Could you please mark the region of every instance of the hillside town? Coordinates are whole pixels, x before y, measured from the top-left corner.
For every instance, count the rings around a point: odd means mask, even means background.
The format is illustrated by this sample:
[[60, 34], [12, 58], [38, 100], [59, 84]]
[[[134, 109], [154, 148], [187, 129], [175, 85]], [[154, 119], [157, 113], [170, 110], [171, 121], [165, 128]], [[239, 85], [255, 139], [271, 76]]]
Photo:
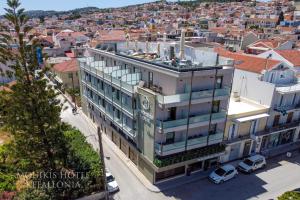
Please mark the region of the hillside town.
[[[60, 115], [63, 120], [82, 132], [88, 143], [98, 152], [97, 128], [102, 135], [106, 176], [116, 176], [116, 180], [107, 186], [112, 198], [119, 199], [132, 199], [137, 195], [142, 199], [274, 199], [286, 192], [300, 188], [300, 16], [300, 1], [279, 0], [265, 1], [166, 1], [165, 0], [117, 8], [97, 9], [46, 15], [30, 17], [27, 23], [32, 28], [23, 40], [31, 45], [38, 41], [40, 46], [36, 51], [39, 68], [36, 75], [45, 68], [49, 67], [50, 71], [45, 75], [53, 87], [60, 92], [59, 98], [66, 100]], [[0, 92], [10, 92], [18, 80], [16, 73], [11, 67], [14, 61], [0, 62]], [[7, 19], [2, 16], [0, 24], [11, 28], [5, 32], [17, 41], [18, 33]], [[18, 42], [9, 44], [8, 48], [15, 52], [19, 52]], [[236, 177], [236, 179], [218, 186], [209, 184], [219, 184]], [[256, 177], [263, 179], [264, 183], [257, 183]], [[244, 177], [240, 173], [252, 174]], [[205, 189], [197, 191], [203, 184]]]

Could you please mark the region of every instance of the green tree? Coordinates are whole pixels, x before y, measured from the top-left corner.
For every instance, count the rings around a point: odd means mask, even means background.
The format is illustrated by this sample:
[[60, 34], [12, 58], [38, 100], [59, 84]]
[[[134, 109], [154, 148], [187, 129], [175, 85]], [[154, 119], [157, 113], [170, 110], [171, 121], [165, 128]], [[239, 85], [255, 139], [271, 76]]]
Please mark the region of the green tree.
[[[38, 41], [34, 40], [30, 43], [26, 43], [27, 34], [32, 29], [27, 24], [28, 18], [24, 13], [24, 9], [19, 8], [20, 5], [19, 0], [8, 0], [7, 3], [5, 18], [12, 25], [1, 25], [0, 37], [2, 46], [0, 46], [0, 61], [5, 64], [8, 62], [12, 63], [11, 67], [16, 79], [16, 84], [11, 88], [13, 92], [5, 92], [1, 94], [0, 99], [1, 115], [4, 122], [12, 134], [17, 147], [17, 155], [21, 158], [26, 158], [31, 160], [33, 166], [37, 169], [56, 169], [63, 162], [64, 148], [64, 139], [61, 129], [60, 114], [61, 108], [59, 100], [57, 100], [57, 93], [49, 86], [45, 75], [49, 69], [48, 67], [40, 68], [37, 58], [37, 47], [39, 47]], [[14, 37], [7, 33], [9, 29], [14, 29], [16, 33]], [[11, 44], [16, 44], [18, 47], [16, 51], [10, 48]]]
[[[70, 128], [63, 123], [61, 123], [60, 114], [62, 108], [61, 103], [58, 99], [58, 94], [48, 82], [47, 73], [50, 69], [46, 66], [40, 66], [37, 56], [37, 48], [41, 48], [39, 42], [34, 39], [27, 43], [28, 34], [31, 29], [27, 24], [28, 18], [24, 13], [24, 9], [19, 9], [20, 5], [19, 0], [7, 0], [7, 5], [5, 18], [9, 23], [0, 26], [0, 62], [6, 64], [10, 63], [11, 70], [17, 82], [11, 87], [11, 91], [5, 91], [0, 93], [0, 113], [1, 119], [7, 129], [11, 134], [9, 148], [6, 146], [0, 147], [0, 189], [7, 191], [15, 190], [18, 180], [17, 172], [26, 172], [32, 174], [37, 174], [41, 172], [60, 171], [72, 174], [75, 172], [84, 172], [88, 173], [88, 177], [80, 180], [82, 184], [82, 188], [76, 190], [72, 188], [46, 188], [42, 189], [32, 188], [28, 188], [18, 193], [17, 199], [74, 199], [80, 196], [89, 194], [102, 188], [103, 190], [103, 185], [99, 178], [103, 173], [98, 154], [94, 151], [85, 143], [85, 139], [80, 132], [64, 134]], [[15, 29], [15, 34], [8, 34], [11, 29]], [[31, 182], [40, 178], [31, 177]], [[18, 47], [15, 49], [9, 48], [13, 45]], [[52, 181], [60, 181], [62, 181], [58, 178]], [[79, 139], [75, 138], [81, 135]]]
[[300, 200], [300, 192], [293, 191], [290, 191], [286, 192], [280, 196], [279, 195], [278, 200]]

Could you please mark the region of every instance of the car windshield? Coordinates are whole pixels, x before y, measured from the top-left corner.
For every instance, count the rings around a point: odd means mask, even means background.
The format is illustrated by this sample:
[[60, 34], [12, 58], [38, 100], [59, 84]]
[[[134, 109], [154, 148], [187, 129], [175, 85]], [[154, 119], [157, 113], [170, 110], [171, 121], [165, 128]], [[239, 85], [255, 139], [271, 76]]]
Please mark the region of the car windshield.
[[108, 183], [114, 181], [114, 177], [111, 175], [106, 177]]
[[245, 159], [244, 162], [246, 165], [251, 166], [253, 165], [253, 161], [249, 160], [250, 159]]
[[215, 170], [215, 173], [220, 176], [222, 176], [227, 172], [223, 169], [221, 168], [217, 168], [219, 169]]

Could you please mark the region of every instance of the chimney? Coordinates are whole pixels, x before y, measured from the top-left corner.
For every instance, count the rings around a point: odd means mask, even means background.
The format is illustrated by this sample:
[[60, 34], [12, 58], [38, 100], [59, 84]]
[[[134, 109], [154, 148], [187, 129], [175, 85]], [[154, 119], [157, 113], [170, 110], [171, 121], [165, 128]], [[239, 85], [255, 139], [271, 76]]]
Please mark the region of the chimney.
[[179, 59], [182, 60], [185, 58], [185, 51], [184, 53], [185, 45], [185, 33], [186, 33], [185, 29], [182, 29], [181, 34], [180, 42], [180, 46]]

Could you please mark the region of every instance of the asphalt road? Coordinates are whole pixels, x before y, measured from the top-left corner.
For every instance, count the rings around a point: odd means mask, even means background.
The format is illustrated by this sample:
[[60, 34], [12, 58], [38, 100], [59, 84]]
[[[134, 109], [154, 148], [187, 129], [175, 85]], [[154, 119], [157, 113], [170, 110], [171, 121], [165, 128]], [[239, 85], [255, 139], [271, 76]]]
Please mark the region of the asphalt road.
[[[283, 156], [269, 161], [266, 168], [250, 175], [239, 174], [238, 177], [223, 184], [219, 185], [215, 185], [206, 179], [195, 181], [195, 182], [183, 185], [158, 193], [151, 192], [145, 187], [119, 158], [112, 152], [105, 142], [103, 142], [104, 153], [106, 158], [106, 166], [116, 178], [120, 188], [120, 191], [113, 195], [113, 199], [119, 200], [167, 200], [171, 199], [192, 200], [242, 200], [246, 199], [261, 200], [267, 200], [274, 199], [278, 196], [286, 191], [291, 190], [296, 188], [300, 188], [300, 155], [294, 156], [288, 159]], [[70, 107], [61, 113], [62, 120], [78, 128], [86, 136], [88, 141], [95, 147], [98, 147], [98, 143], [96, 135], [96, 129], [86, 117], [81, 114], [72, 115]]]

